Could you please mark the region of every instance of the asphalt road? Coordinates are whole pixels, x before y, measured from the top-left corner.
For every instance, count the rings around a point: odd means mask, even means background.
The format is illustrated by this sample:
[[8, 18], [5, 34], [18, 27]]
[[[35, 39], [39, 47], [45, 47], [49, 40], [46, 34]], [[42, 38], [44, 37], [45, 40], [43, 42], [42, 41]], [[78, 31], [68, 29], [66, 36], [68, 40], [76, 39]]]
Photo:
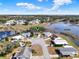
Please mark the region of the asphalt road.
[[43, 56], [44, 58], [42, 59], [51, 59], [47, 48], [45, 45], [45, 43], [43, 39], [42, 38], [38, 38], [33, 40], [32, 39], [32, 44], [39, 44], [42, 48], [43, 52]]

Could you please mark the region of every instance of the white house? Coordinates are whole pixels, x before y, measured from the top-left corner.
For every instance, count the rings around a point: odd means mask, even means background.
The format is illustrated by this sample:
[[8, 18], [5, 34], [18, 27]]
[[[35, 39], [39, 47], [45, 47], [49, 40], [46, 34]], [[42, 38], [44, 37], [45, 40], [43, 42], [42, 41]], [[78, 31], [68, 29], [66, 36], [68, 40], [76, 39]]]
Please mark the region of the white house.
[[53, 39], [53, 43], [57, 45], [68, 45], [68, 42], [65, 40], [59, 37], [57, 39], [56, 37], [54, 41]]
[[29, 32], [25, 32], [27, 33], [22, 33], [22, 37], [23, 36], [26, 38], [31, 36], [31, 33]]
[[52, 33], [50, 32], [44, 32], [44, 34], [47, 38], [48, 37], [52, 36]]
[[26, 20], [16, 20], [16, 24], [22, 24], [20, 25], [25, 24]]
[[30, 24], [39, 24], [40, 22], [40, 20], [38, 19], [34, 20], [33, 20], [28, 23]]
[[15, 20], [10, 20], [6, 22], [5, 25], [11, 25], [15, 24]]
[[12, 37], [13, 41], [17, 41], [21, 39], [25, 39], [24, 38], [22, 35], [19, 35]]

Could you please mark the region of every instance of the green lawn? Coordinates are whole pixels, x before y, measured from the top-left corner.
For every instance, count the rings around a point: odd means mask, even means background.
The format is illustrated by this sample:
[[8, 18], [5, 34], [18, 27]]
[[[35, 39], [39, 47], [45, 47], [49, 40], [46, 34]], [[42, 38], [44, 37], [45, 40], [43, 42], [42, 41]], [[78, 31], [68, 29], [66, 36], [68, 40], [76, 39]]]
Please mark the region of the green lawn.
[[4, 57], [0, 57], [0, 59], [7, 59]]

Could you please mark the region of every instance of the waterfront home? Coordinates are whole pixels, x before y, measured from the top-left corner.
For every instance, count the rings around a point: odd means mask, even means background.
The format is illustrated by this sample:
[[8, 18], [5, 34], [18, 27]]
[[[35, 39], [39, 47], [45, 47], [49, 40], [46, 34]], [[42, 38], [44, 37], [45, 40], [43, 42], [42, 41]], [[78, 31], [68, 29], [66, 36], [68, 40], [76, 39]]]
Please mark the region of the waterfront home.
[[17, 53], [16, 53], [14, 57], [16, 57], [16, 59], [31, 59], [31, 55], [32, 57], [31, 53], [31, 49], [28, 47], [23, 47], [21, 51]]
[[54, 40], [51, 41], [55, 44], [53, 45], [61, 46], [68, 45], [68, 42], [66, 40], [57, 38]]
[[45, 37], [51, 37], [52, 35], [52, 33], [50, 32], [44, 32]]
[[63, 48], [59, 48], [58, 51], [59, 51], [61, 56], [73, 56], [78, 55], [78, 50], [76, 48], [72, 47], [67, 47]]

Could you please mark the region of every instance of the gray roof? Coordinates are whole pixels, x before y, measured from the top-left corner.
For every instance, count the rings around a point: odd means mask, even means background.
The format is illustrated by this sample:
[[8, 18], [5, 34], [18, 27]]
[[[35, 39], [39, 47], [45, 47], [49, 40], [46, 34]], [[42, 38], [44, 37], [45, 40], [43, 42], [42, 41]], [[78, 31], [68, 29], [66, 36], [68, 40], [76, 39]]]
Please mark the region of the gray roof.
[[67, 55], [76, 54], [78, 52], [77, 49], [73, 48], [60, 48], [59, 50], [62, 55]]

